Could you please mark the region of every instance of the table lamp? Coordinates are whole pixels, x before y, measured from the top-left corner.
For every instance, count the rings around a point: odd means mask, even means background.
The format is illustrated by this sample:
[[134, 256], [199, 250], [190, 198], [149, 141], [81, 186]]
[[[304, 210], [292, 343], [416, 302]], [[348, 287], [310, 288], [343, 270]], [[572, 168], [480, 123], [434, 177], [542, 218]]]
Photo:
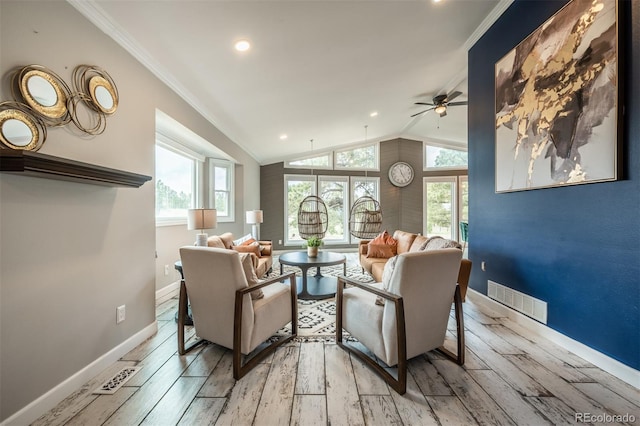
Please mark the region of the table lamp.
[[217, 211], [214, 209], [202, 209], [189, 209], [187, 219], [188, 230], [200, 230], [200, 233], [196, 235], [196, 246], [207, 246], [208, 235], [204, 233], [204, 229], [214, 229], [217, 225]]
[[250, 211], [246, 211], [246, 223], [252, 225], [252, 234], [255, 240], [259, 240], [259, 224], [263, 222], [263, 210], [252, 210]]

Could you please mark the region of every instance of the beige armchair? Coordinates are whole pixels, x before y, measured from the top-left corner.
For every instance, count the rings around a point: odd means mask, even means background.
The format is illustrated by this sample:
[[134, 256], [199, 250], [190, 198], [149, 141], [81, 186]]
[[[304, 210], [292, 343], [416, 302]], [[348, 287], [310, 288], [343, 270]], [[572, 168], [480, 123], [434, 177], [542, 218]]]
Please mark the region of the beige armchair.
[[[367, 284], [339, 276], [337, 291], [336, 339], [339, 346], [352, 352], [378, 373], [394, 390], [403, 395], [406, 391], [407, 360], [436, 348], [460, 365], [464, 364], [464, 331], [460, 290], [456, 282], [462, 255], [461, 249], [446, 249], [403, 253], [399, 255], [387, 282], [372, 284]], [[457, 323], [457, 355], [443, 348], [451, 307], [453, 299]], [[387, 365], [382, 366], [361, 351], [343, 341], [342, 334], [343, 328]], [[393, 377], [384, 367], [398, 365], [397, 379]], [[384, 299], [383, 307], [375, 302], [377, 295]], [[345, 289], [345, 284], [351, 285]]]
[[[181, 282], [178, 319], [178, 352], [182, 355], [204, 341], [209, 341], [233, 350], [233, 374], [235, 379], [239, 379], [279, 346], [297, 336], [297, 292], [294, 272], [270, 279], [249, 287], [238, 252], [232, 250], [206, 247], [187, 246], [180, 249], [184, 278]], [[195, 331], [200, 339], [185, 349], [185, 318], [187, 311], [187, 297], [189, 298]], [[291, 336], [282, 337], [256, 353], [252, 353], [258, 346], [266, 341], [289, 322], [293, 323]], [[264, 296], [252, 300], [251, 293], [261, 289]], [[250, 355], [246, 363], [242, 364], [242, 355]], [[284, 280], [289, 279], [288, 286]]]

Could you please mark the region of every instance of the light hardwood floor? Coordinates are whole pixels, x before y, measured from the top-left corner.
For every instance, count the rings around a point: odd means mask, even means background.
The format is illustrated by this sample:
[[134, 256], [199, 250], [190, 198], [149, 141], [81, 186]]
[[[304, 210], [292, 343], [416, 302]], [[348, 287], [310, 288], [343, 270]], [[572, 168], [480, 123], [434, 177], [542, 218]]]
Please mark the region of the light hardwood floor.
[[[157, 306], [158, 333], [125, 356], [33, 424], [40, 425], [231, 425], [472, 425], [511, 425], [580, 424], [574, 413], [589, 413], [593, 415], [635, 415], [635, 424], [640, 424], [640, 391], [554, 344], [535, 336], [511, 321], [468, 300], [464, 305], [467, 346], [467, 362], [463, 368], [432, 352], [410, 360], [407, 394], [399, 396], [359, 361], [333, 343], [293, 343], [280, 349], [237, 383], [232, 377], [230, 351], [211, 344], [184, 356], [177, 356], [176, 324], [174, 320], [177, 298]], [[133, 365], [142, 366], [141, 370], [114, 395], [92, 395], [92, 391], [123, 367]], [[449, 329], [455, 330], [453, 320]]]

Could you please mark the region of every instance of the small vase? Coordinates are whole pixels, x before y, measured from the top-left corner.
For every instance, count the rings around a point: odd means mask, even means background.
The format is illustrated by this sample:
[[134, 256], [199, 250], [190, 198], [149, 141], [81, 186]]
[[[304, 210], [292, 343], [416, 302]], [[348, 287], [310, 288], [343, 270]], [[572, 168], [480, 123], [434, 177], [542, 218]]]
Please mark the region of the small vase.
[[312, 258], [317, 257], [318, 253], [318, 247], [313, 247], [309, 246], [308, 248], [307, 246], [307, 251], [308, 257]]

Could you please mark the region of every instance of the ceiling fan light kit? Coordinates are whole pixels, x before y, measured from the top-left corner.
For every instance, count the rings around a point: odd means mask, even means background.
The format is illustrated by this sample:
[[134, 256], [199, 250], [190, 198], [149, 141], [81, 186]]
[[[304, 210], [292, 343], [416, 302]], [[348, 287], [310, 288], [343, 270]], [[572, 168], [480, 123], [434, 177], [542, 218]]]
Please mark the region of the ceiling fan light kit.
[[436, 113], [441, 117], [447, 116], [447, 108], [450, 106], [456, 106], [467, 105], [468, 101], [452, 102], [451, 101], [463, 93], [459, 91], [456, 91], [449, 94], [444, 94], [438, 95], [434, 97], [431, 103], [423, 102], [416, 102], [415, 105], [426, 105], [432, 107], [422, 111], [415, 114], [411, 115], [411, 118], [421, 115], [427, 112], [432, 110]]

